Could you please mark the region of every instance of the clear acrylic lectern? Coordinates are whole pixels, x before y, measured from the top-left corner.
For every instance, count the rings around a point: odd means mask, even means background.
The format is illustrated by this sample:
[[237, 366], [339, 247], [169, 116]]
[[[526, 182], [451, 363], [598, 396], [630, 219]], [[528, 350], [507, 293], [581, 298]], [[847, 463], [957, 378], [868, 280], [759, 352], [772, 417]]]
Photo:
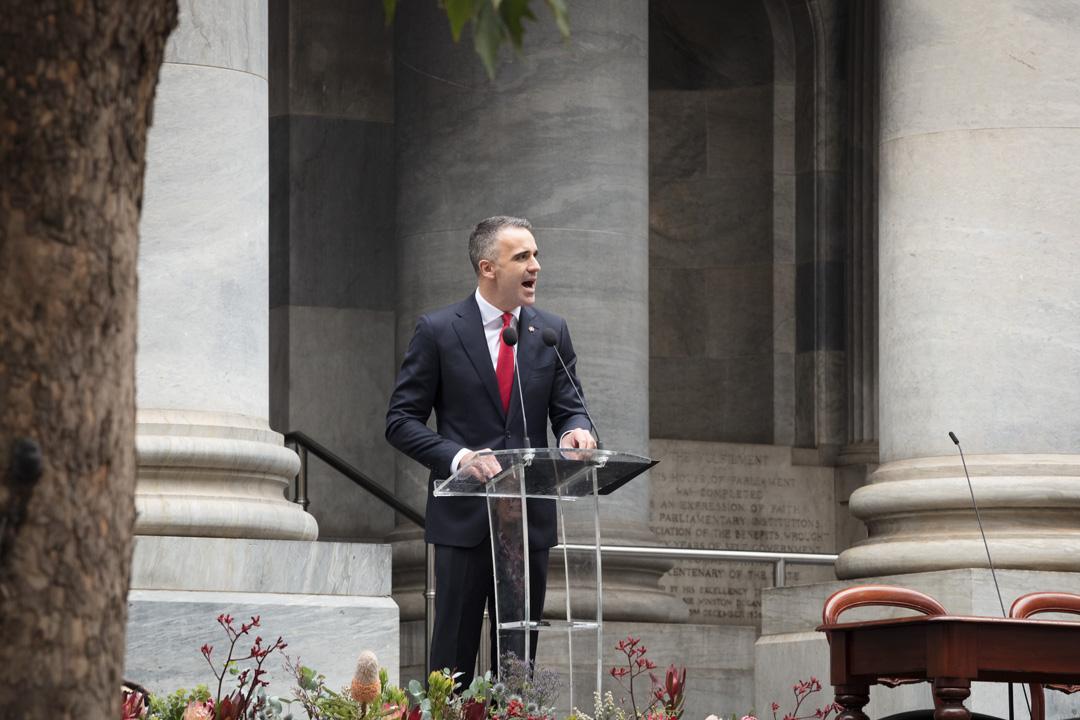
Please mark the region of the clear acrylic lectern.
[[[654, 461], [641, 456], [607, 450], [580, 450], [551, 448], [486, 451], [479, 454], [450, 478], [435, 483], [435, 496], [481, 496], [487, 499], [495, 583], [496, 616], [491, 625], [496, 633], [499, 658], [508, 650], [528, 659], [534, 632], [544, 632], [547, 638], [565, 637], [569, 667], [569, 709], [584, 698], [583, 707], [591, 708], [592, 692], [600, 689], [603, 663], [601, 544], [598, 496], [609, 494], [654, 465]], [[528, 498], [554, 501], [562, 556], [553, 560], [562, 560], [566, 619], [555, 620], [532, 617], [530, 599]], [[596, 661], [595, 687], [586, 678], [575, 678], [574, 657], [592, 653], [584, 650], [583, 643], [594, 646]], [[574, 528], [572, 545], [568, 547], [568, 519]]]

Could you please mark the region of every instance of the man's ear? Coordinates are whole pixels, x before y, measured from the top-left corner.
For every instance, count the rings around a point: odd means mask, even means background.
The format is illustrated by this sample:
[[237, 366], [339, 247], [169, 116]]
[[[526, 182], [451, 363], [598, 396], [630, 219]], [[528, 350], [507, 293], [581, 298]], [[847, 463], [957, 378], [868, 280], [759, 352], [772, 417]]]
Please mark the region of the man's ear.
[[478, 275], [482, 277], [493, 278], [494, 274], [495, 266], [494, 262], [488, 259], [481, 259], [478, 264], [479, 266], [479, 270]]

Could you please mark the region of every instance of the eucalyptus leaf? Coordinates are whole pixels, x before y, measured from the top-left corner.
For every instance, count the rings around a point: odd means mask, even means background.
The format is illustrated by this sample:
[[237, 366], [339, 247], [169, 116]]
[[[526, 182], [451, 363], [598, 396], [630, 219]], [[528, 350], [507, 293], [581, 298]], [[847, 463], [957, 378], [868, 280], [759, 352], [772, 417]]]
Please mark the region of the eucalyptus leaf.
[[483, 0], [446, 0], [444, 5], [451, 27], [451, 31], [453, 39], [456, 43], [460, 38], [461, 32], [467, 22], [475, 18], [477, 13], [477, 5], [484, 7], [491, 7]]
[[529, 19], [535, 21], [536, 17], [529, 8], [529, 0], [503, 0], [499, 8], [499, 15], [515, 48], [521, 49], [524, 32], [524, 20]]
[[[508, 39], [515, 49], [521, 51], [525, 30], [525, 20], [538, 20], [531, 7], [532, 0], [438, 0], [438, 4], [447, 15], [453, 40], [459, 42], [465, 23], [472, 23], [474, 49], [479, 56], [490, 79], [494, 79], [499, 50]], [[550, 9], [557, 27], [565, 39], [571, 34], [566, 0], [544, 0]], [[387, 26], [394, 21], [399, 0], [382, 0]]]
[[474, 38], [474, 46], [484, 65], [490, 79], [495, 77], [495, 69], [499, 48], [504, 38], [504, 27], [498, 15], [490, 4], [484, 3], [481, 7], [473, 28]]
[[565, 0], [545, 0], [550, 8], [554, 16], [556, 24], [564, 38], [569, 37], [570, 33], [570, 29], [567, 6]]

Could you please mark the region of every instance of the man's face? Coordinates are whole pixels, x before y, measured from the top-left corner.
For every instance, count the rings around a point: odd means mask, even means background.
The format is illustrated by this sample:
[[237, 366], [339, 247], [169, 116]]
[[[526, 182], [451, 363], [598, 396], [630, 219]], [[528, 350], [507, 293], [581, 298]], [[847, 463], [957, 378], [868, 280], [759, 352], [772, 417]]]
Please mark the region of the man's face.
[[522, 227], [504, 227], [497, 237], [495, 245], [495, 260], [480, 260], [481, 291], [487, 301], [502, 310], [509, 311], [518, 306], [534, 304], [538, 274], [541, 268], [538, 259], [538, 249], [532, 233]]

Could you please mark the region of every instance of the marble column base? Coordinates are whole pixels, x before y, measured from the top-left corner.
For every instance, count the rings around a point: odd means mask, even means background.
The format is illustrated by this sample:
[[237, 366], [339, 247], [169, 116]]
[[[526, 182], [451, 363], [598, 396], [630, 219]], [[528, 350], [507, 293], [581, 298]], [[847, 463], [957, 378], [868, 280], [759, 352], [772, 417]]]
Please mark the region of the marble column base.
[[[360, 651], [371, 649], [394, 681], [399, 680], [399, 614], [389, 594], [390, 548], [384, 545], [180, 537], [136, 537], [129, 601], [125, 676], [159, 693], [210, 682], [214, 679], [198, 648], [205, 643], [214, 646], [217, 660], [228, 645], [224, 632], [215, 621], [220, 612], [232, 614], [238, 623], [259, 614], [261, 637], [272, 640], [280, 635], [288, 645], [285, 653], [326, 675], [329, 688], [339, 689], [350, 681]], [[282, 658], [275, 656], [266, 666], [271, 675], [270, 694], [288, 695], [294, 683], [282, 667]]]
[[300, 467], [297, 455], [283, 446], [282, 435], [270, 430], [265, 420], [239, 415], [196, 411], [138, 410], [136, 443], [138, 466], [136, 497], [136, 534], [152, 535], [314, 540], [318, 534], [317, 522], [303, 508], [285, 499], [285, 492]]
[[[839, 578], [861, 578], [870, 576], [986, 566], [987, 559], [959, 456], [922, 458], [888, 463], [875, 470], [868, 484], [851, 494], [849, 510], [867, 525], [869, 536], [841, 554], [836, 567]], [[967, 457], [967, 464], [995, 567], [1053, 571], [1080, 572], [1080, 523], [1076, 522], [1080, 501], [1080, 455], [1050, 454], [990, 454]]]
[[[825, 687], [806, 701], [802, 710], [810, 712], [834, 701], [829, 682], [829, 649], [824, 635], [813, 630], [820, 624], [824, 602], [834, 592], [842, 588], [862, 584], [882, 584], [903, 586], [928, 594], [938, 600], [952, 615], [1001, 616], [1001, 609], [990, 571], [983, 569], [961, 569], [933, 572], [861, 578], [858, 582], [846, 581], [767, 589], [762, 592], [762, 633], [755, 647], [754, 698], [752, 708], [768, 708], [772, 700], [781, 704], [781, 713], [790, 711], [791, 686], [797, 681], [817, 677]], [[1053, 590], [1080, 593], [1080, 573], [998, 570], [997, 576], [1006, 610], [1019, 595], [1039, 590]], [[933, 702], [928, 683], [891, 688], [871, 687], [870, 702], [864, 709], [870, 718], [879, 718], [910, 710], [933, 708]], [[969, 710], [1004, 718], [1009, 717], [1006, 684], [972, 683], [972, 695], [965, 703]], [[1080, 716], [1080, 697], [1048, 692], [1046, 718]], [[844, 614], [842, 619], [855, 621], [903, 616], [912, 612], [891, 608], [858, 608]], [[1028, 717], [1019, 687], [1014, 687], [1015, 717]]]

